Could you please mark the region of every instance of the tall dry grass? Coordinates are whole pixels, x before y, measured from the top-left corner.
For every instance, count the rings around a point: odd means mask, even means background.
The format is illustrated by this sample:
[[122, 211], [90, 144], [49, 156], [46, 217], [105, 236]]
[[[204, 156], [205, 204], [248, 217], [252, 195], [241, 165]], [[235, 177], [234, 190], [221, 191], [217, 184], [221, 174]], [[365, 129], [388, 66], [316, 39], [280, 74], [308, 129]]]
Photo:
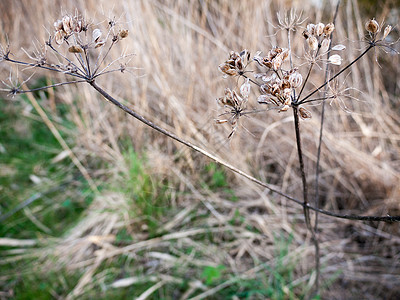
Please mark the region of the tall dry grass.
[[[310, 3], [269, 1], [120, 1], [114, 3], [110, 1], [28, 1], [4, 1], [0, 2], [1, 20], [1, 42], [5, 42], [7, 32], [13, 54], [21, 56], [20, 46], [32, 50], [32, 42], [43, 42], [47, 37], [46, 29], [65, 12], [80, 11], [95, 23], [116, 16], [130, 31], [129, 41], [120, 45], [120, 51], [135, 52], [131, 65], [138, 68], [133, 75], [117, 74], [98, 80], [102, 87], [149, 119], [220, 156], [240, 168], [298, 198], [302, 193], [299, 175], [292, 116], [267, 112], [246, 118], [233, 140], [228, 141], [229, 128], [214, 124], [213, 119], [218, 114], [215, 99], [221, 95], [228, 82], [223, 80], [216, 67], [227, 58], [229, 50], [249, 49], [253, 53], [286, 43], [285, 33], [273, 26], [277, 23], [275, 12], [296, 7], [303, 10], [308, 22], [329, 22], [334, 7], [327, 3], [324, 9], [313, 7]], [[290, 246], [291, 255], [296, 259], [296, 280], [306, 286], [313, 285], [313, 248], [303, 220], [301, 208], [233, 174], [227, 173], [228, 181], [240, 200], [231, 203], [225, 195], [202, 188], [200, 172], [208, 161], [178, 144], [152, 131], [102, 100], [89, 86], [59, 88], [53, 101], [61, 101], [72, 105], [70, 117], [77, 126], [77, 143], [73, 151], [94, 180], [119, 178], [121, 173], [127, 172], [120, 141], [129, 139], [135, 150], [146, 153], [150, 171], [155, 177], [167, 180], [176, 192], [169, 203], [175, 214], [166, 216], [163, 228], [168, 233], [158, 238], [151, 238], [140, 228], [140, 220], [131, 220], [126, 212], [133, 204], [118, 193], [102, 193], [87, 211], [82, 221], [63, 238], [44, 247], [44, 253], [56, 255], [59, 259], [51, 264], [84, 270], [84, 274], [69, 297], [77, 296], [96, 283], [105, 279], [96, 270], [102, 262], [124, 255], [134, 257], [141, 263], [156, 261], [161, 263], [155, 272], [159, 277], [155, 285], [181, 279], [167, 276], [174, 264], [190, 264], [191, 259], [182, 250], [192, 246], [201, 258], [194, 265], [229, 265], [231, 273], [237, 276], [257, 278], [261, 271], [260, 263], [274, 264], [274, 235], [284, 232], [293, 233], [295, 241]], [[379, 66], [373, 55], [363, 59], [345, 78], [347, 84], [362, 92], [355, 94], [360, 101], [346, 101], [347, 112], [335, 103], [327, 106], [320, 181], [323, 209], [369, 215], [400, 214], [400, 178], [399, 151], [400, 131], [398, 93], [399, 60], [397, 55], [383, 54]], [[340, 299], [363, 296], [373, 299], [399, 296], [400, 271], [399, 260], [400, 234], [398, 224], [390, 224], [346, 221], [322, 216], [320, 222], [322, 277], [324, 281], [340, 270], [340, 279], [323, 291], [323, 298]], [[387, 3], [378, 16], [363, 16], [357, 1], [347, 1], [341, 5], [334, 39], [348, 47], [346, 61], [351, 61], [363, 46], [364, 23], [367, 18], [387, 19], [393, 24], [398, 24], [398, 12]], [[310, 107], [314, 118], [301, 124], [308, 179], [313, 182], [318, 138], [320, 106]], [[128, 228], [134, 237], [132, 244], [123, 246], [113, 244], [115, 232], [122, 227]], [[94, 157], [110, 164], [113, 168], [99, 170], [91, 163]], [[228, 225], [237, 210], [245, 218], [241, 225]], [[213, 243], [196, 237], [209, 231], [216, 237]], [[209, 217], [192, 222], [188, 216], [209, 213]], [[196, 289], [199, 278], [191, 280], [193, 290], [182, 296], [189, 298]], [[293, 45], [295, 51], [304, 48], [302, 40]], [[317, 87], [322, 80], [316, 77], [311, 80]], [[207, 296], [207, 288], [199, 284], [199, 289]], [[257, 234], [248, 230], [247, 225], [257, 228]], [[112, 55], [116, 58], [122, 53], [114, 49]], [[2, 72], [8, 72], [8, 66], [1, 64]], [[43, 256], [41, 262], [49, 264]]]

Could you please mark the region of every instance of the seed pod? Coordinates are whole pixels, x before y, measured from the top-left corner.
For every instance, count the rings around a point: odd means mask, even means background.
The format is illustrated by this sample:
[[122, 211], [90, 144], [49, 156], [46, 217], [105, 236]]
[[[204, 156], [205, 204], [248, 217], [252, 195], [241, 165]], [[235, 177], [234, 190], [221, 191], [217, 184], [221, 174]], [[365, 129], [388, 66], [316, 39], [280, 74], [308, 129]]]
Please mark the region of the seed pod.
[[66, 17], [65, 15], [62, 20], [63, 26], [63, 30], [66, 32], [64, 33], [70, 34], [72, 30], [70, 23], [71, 25], [71, 17], [70, 17], [66, 15]]
[[299, 114], [301, 118], [305, 120], [306, 119], [311, 119], [312, 117], [311, 112], [310, 112], [306, 109], [302, 107], [300, 107], [299, 110]]
[[307, 30], [311, 35], [315, 35], [315, 29], [316, 25], [314, 24], [308, 24], [307, 26]]
[[61, 45], [62, 44], [64, 40], [64, 36], [63, 31], [60, 30], [55, 33], [55, 38], [54, 36], [55, 42], [59, 45]]
[[315, 28], [315, 31], [317, 36], [321, 36], [323, 34], [325, 26], [323, 23], [318, 23]]
[[247, 98], [249, 96], [250, 92], [251, 86], [249, 82], [249, 79], [247, 79], [245, 83], [244, 82], [240, 88], [240, 91], [241, 95], [243, 98]]
[[312, 50], [317, 50], [318, 46], [318, 41], [315, 36], [310, 36], [307, 41], [308, 41], [309, 47]]
[[71, 53], [82, 53], [83, 51], [81, 47], [79, 46], [72, 46], [68, 48], [68, 51]]
[[291, 85], [292, 88], [296, 88], [300, 86], [302, 83], [302, 75], [299, 73], [295, 72], [289, 76], [289, 81]]
[[124, 29], [126, 30], [121, 30], [119, 34], [121, 38], [122, 39], [127, 37], [128, 35], [128, 30]]
[[335, 27], [333, 23], [330, 23], [326, 24], [326, 25], [323, 31], [324, 31], [324, 34], [327, 35], [331, 34], [334, 30]]
[[385, 28], [382, 40], [384, 40], [388, 35], [391, 31], [392, 30], [392, 26], [388, 25], [385, 27]]
[[63, 30], [63, 24], [62, 20], [56, 20], [58, 21], [54, 22], [54, 26], [56, 31]]
[[330, 39], [328, 38], [326, 38], [322, 41], [320, 51], [322, 54], [327, 52], [329, 48], [330, 43]]
[[373, 34], [377, 33], [379, 31], [379, 27], [380, 27], [378, 22], [374, 19], [372, 19], [368, 21], [365, 25], [365, 29], [369, 32]]
[[102, 33], [100, 29], [94, 29], [92, 35], [93, 40], [94, 42], [98, 42], [99, 38], [101, 37]]
[[98, 41], [95, 45], [95, 48], [98, 48], [104, 45], [105, 44], [105, 40], [100, 40], [102, 41]]
[[332, 64], [336, 65], [340, 65], [342, 60], [342, 58], [340, 57], [341, 56], [336, 54], [329, 57], [329, 62]]

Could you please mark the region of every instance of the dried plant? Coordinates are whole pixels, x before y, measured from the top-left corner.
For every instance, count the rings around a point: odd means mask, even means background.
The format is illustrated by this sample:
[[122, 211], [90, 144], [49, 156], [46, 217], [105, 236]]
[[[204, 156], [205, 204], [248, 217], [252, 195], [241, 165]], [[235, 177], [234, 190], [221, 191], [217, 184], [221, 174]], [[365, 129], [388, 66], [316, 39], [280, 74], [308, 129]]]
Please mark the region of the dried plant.
[[[157, 125], [118, 101], [95, 82], [98, 77], [115, 72], [129, 71], [128, 63], [133, 55], [123, 53], [117, 60], [108, 61], [108, 55], [115, 45], [128, 36], [128, 30], [119, 28], [115, 20], [108, 20], [106, 29], [89, 22], [77, 13], [63, 16], [54, 22], [54, 27], [51, 35], [43, 47], [37, 47], [33, 54], [26, 53], [30, 61], [25, 61], [14, 59], [9, 46], [0, 46], [0, 61], [20, 65], [27, 69], [37, 68], [67, 75], [76, 79], [30, 90], [24, 90], [27, 80], [20, 84], [16, 83], [10, 78], [9, 83], [2, 81], [4, 85], [3, 91], [7, 91], [12, 96], [19, 94], [68, 84], [87, 83], [109, 101], [130, 115], [159, 132], [202, 154], [244, 177], [302, 206], [307, 226], [313, 238], [316, 251], [316, 265], [317, 275], [316, 288], [318, 292], [319, 252], [317, 218], [313, 225], [309, 210], [337, 218], [391, 222], [400, 222], [400, 216], [368, 216], [339, 214], [319, 208], [318, 194], [319, 160], [324, 115], [322, 112], [319, 142], [318, 159], [316, 167], [316, 197], [314, 205], [310, 204], [301, 140], [300, 119], [307, 120], [311, 118], [311, 113], [305, 106], [311, 103], [323, 103], [344, 97], [351, 87], [337, 90], [339, 76], [348, 70], [372, 49], [379, 48], [393, 50], [392, 44], [387, 42], [387, 38], [393, 28], [389, 25], [384, 28], [374, 19], [368, 21], [365, 26], [367, 31], [366, 40], [368, 46], [360, 55], [339, 70], [336, 69], [343, 64], [342, 56], [336, 53], [346, 50], [344, 45], [332, 45], [332, 36], [335, 28], [334, 21], [327, 23], [308, 24], [302, 31], [305, 45], [304, 52], [297, 56], [292, 53], [291, 44], [292, 37], [290, 33], [299, 30], [304, 21], [292, 10], [289, 15], [283, 17], [279, 16], [279, 28], [288, 32], [288, 45], [274, 47], [264, 52], [257, 52], [252, 58], [249, 50], [229, 53], [229, 58], [219, 66], [219, 70], [227, 77], [235, 77], [235, 81], [238, 86], [232, 89], [226, 88], [224, 95], [216, 101], [224, 111], [215, 121], [219, 124], [230, 124], [231, 130], [228, 139], [232, 138], [238, 129], [240, 118], [256, 111], [248, 108], [248, 104], [252, 102], [268, 107], [267, 112], [275, 109], [278, 113], [287, 114], [291, 110], [293, 115], [298, 153], [300, 176], [302, 183], [303, 199], [299, 200], [278, 190], [271, 185], [261, 181], [222, 160], [205, 150], [185, 140]], [[311, 74], [316, 71], [315, 65], [320, 67], [316, 70], [325, 76], [324, 82], [316, 88], [309, 89]], [[251, 84], [260, 92], [255, 99], [251, 90]], [[295, 64], [296, 56], [299, 63]], [[303, 95], [307, 90], [309, 94]]]

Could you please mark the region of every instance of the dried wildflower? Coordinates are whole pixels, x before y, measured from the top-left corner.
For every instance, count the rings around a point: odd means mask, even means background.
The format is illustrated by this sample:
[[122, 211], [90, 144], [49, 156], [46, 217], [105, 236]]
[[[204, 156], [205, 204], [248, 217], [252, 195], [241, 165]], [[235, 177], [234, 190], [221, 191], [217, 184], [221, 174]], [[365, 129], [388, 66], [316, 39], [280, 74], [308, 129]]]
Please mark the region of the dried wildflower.
[[277, 13], [277, 17], [280, 29], [291, 30], [293, 31], [297, 29], [295, 28], [300, 25], [304, 22], [305, 19], [302, 20], [302, 14], [297, 15], [296, 11], [292, 8], [289, 13], [287, 11], [282, 18], [281, 13]]
[[341, 59], [340, 55], [335, 54], [335, 55], [330, 56], [328, 60], [329, 60], [329, 63], [336, 65], [340, 65], [342, 61], [342, 57]]
[[373, 34], [377, 33], [380, 29], [379, 23], [374, 19], [370, 19], [370, 20], [366, 22], [365, 27], [365, 28], [369, 33]]
[[288, 58], [289, 54], [289, 50], [285, 48], [275, 47], [271, 49], [265, 57], [260, 56], [261, 52], [257, 52], [253, 59], [254, 60], [259, 63], [260, 66], [264, 66], [274, 70], [276, 71], [280, 69], [283, 62]]
[[239, 53], [237, 52], [231, 51], [229, 59], [223, 63], [219, 65], [219, 70], [226, 75], [230, 76], [243, 75], [247, 66], [249, 62], [250, 57], [250, 53], [249, 51], [245, 49]]
[[222, 106], [228, 110], [219, 116], [229, 115], [228, 119], [219, 119], [215, 120], [217, 124], [229, 123], [232, 127], [232, 130], [228, 137], [229, 140], [237, 130], [237, 128], [239, 119], [243, 114], [246, 108], [247, 97], [240, 97], [235, 90], [232, 90], [228, 88], [225, 91], [225, 95], [217, 100], [218, 104]]

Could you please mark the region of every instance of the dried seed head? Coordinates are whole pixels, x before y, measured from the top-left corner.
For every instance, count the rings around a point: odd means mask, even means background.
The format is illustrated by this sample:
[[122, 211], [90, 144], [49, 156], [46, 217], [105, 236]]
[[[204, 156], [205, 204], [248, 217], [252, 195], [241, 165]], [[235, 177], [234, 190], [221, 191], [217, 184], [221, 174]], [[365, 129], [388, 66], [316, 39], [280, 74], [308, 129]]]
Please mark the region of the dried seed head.
[[382, 40], [386, 39], [386, 38], [391, 31], [392, 30], [392, 26], [388, 25], [387, 25], [384, 30], [384, 32]]
[[308, 41], [309, 48], [312, 50], [317, 50], [318, 46], [318, 41], [315, 36], [310, 36], [307, 41]]
[[327, 52], [329, 48], [330, 43], [330, 39], [329, 38], [325, 38], [321, 43], [321, 47], [320, 50], [322, 54]]
[[55, 33], [55, 38], [54, 36], [55, 42], [59, 45], [61, 45], [63, 43], [64, 39], [64, 35], [63, 31], [60, 30]]
[[365, 29], [370, 33], [374, 34], [378, 32], [380, 28], [379, 23], [374, 19], [370, 19], [365, 25]]
[[300, 107], [299, 110], [299, 114], [302, 119], [311, 119], [312, 117], [311, 112], [310, 112], [306, 109], [302, 107]]
[[329, 57], [329, 62], [332, 64], [336, 65], [340, 65], [342, 60], [343, 59], [339, 56], [341, 55], [336, 54]]
[[81, 47], [79, 46], [72, 46], [68, 48], [68, 51], [71, 53], [82, 53], [83, 51]]
[[334, 31], [335, 27], [333, 23], [329, 23], [325, 25], [324, 31], [323, 29], [325, 35], [329, 35]]
[[322, 23], [318, 23], [315, 27], [315, 32], [317, 36], [321, 36], [324, 32], [325, 25]]
[[119, 35], [121, 38], [122, 39], [127, 37], [128, 35], [128, 30], [124, 29], [126, 30], [121, 30], [119, 34]]
[[98, 42], [99, 38], [101, 37], [102, 33], [100, 29], [94, 29], [92, 35], [93, 40], [94, 42]]

